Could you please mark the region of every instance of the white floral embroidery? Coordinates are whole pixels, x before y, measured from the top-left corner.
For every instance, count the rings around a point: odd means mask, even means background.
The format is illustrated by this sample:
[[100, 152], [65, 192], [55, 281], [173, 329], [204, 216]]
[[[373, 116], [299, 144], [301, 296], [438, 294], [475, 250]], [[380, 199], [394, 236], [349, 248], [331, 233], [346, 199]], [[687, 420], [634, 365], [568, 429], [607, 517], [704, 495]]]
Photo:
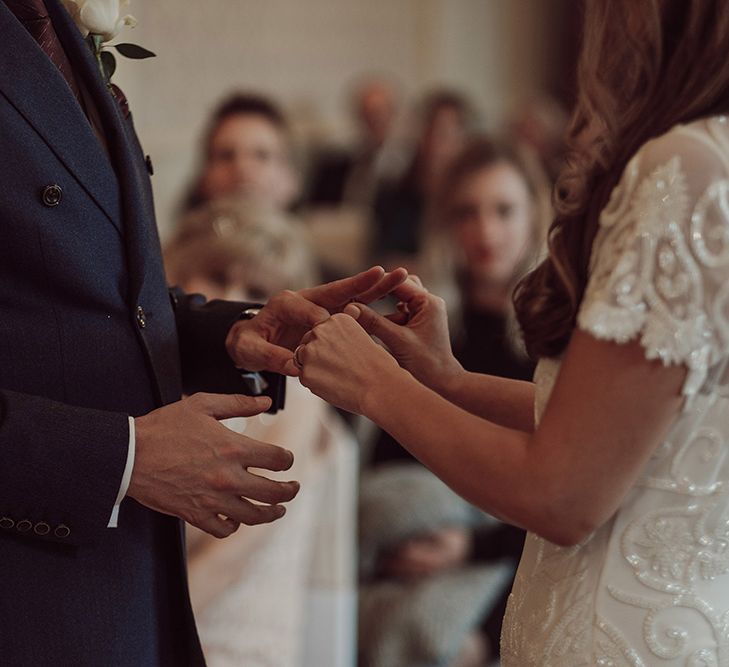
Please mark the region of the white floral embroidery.
[[[507, 611], [502, 639], [503, 667], [561, 667], [582, 665], [700, 667], [729, 667], [729, 348], [729, 124], [718, 117], [679, 127], [643, 147], [629, 163], [601, 216], [590, 264], [590, 277], [578, 318], [578, 327], [601, 339], [619, 342], [639, 340], [648, 358], [688, 368], [683, 390], [687, 400], [664, 442], [658, 447], [615, 516], [578, 547], [562, 548], [529, 534]], [[541, 360], [535, 375], [535, 416], [540, 420], [559, 370], [558, 360]]]

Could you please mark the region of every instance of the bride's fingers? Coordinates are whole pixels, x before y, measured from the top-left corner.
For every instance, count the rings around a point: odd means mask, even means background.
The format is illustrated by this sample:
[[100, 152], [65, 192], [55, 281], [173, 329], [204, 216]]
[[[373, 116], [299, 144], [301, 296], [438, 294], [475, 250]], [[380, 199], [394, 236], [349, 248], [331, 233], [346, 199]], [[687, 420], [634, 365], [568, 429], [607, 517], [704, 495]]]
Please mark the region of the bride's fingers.
[[406, 303], [419, 296], [428, 295], [429, 293], [427, 289], [419, 281], [412, 280], [410, 275], [407, 280], [392, 290], [392, 294], [401, 301]]
[[383, 316], [387, 319], [397, 325], [402, 326], [408, 323], [410, 317], [408, 312], [402, 311], [397, 313], [393, 313]]
[[374, 286], [356, 297], [357, 302], [366, 303], [370, 303], [382, 298], [395, 291], [396, 289], [407, 281], [408, 275], [407, 270], [403, 268], [398, 268], [388, 273]]
[[393, 322], [385, 316], [381, 315], [365, 305], [357, 303], [348, 305], [345, 309], [344, 313], [355, 319], [366, 332], [377, 337], [390, 347], [402, 337], [403, 330], [401, 326]]
[[334, 310], [350, 300], [365, 292], [382, 281], [388, 275], [381, 266], [376, 266], [354, 276], [338, 280], [311, 288], [302, 289], [298, 292], [302, 297], [329, 310]]

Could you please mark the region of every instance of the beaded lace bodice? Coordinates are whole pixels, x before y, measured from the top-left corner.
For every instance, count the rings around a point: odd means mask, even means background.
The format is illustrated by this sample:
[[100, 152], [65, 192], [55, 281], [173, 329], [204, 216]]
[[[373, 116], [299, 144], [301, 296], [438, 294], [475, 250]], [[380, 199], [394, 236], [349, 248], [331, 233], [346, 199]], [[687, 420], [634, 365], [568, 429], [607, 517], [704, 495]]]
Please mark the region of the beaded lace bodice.
[[[509, 602], [502, 637], [502, 664], [506, 667], [574, 667], [579, 665], [716, 667], [729, 665], [729, 386], [724, 372], [729, 351], [729, 120], [720, 116], [680, 126], [644, 145], [627, 166], [604, 211], [592, 251], [590, 277], [578, 318], [578, 326], [596, 337], [620, 343], [639, 338], [648, 358], [687, 366], [684, 405], [665, 441], [659, 446], [613, 518], [580, 545], [563, 549], [530, 533]], [[559, 371], [559, 360], [542, 360], [535, 375], [537, 423]]]

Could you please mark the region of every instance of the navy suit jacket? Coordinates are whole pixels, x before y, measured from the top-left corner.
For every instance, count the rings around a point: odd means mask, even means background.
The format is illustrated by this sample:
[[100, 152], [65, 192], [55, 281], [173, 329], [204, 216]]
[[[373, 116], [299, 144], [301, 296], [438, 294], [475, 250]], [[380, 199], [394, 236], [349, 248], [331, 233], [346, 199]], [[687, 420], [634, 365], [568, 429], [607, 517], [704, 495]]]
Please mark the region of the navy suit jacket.
[[[101, 116], [111, 155], [106, 154], [61, 74], [0, 0], [0, 566], [4, 575], [0, 603], [0, 665], [14, 667], [54, 665], [93, 666], [203, 665], [186, 584], [183, 529], [180, 520], [147, 509], [128, 497], [122, 502], [117, 529], [106, 528], [127, 458], [128, 419], [180, 398], [183, 390], [243, 391], [245, 387], [225, 352], [223, 337], [245, 304], [201, 303], [179, 292], [172, 300], [164, 280], [149, 177], [134, 129], [102, 82], [90, 50], [58, 0], [45, 0], [52, 20], [76, 73], [93, 96]], [[46, 194], [48, 186], [59, 186], [62, 195], [56, 206]]]

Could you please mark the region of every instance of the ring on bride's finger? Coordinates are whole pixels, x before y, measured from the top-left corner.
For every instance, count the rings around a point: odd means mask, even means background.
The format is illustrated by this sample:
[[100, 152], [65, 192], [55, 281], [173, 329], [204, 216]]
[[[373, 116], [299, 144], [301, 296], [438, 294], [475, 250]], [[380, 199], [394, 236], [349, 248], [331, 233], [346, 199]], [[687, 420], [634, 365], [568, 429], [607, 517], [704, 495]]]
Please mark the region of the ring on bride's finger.
[[299, 356], [301, 350], [306, 346], [300, 343], [295, 350], [293, 356], [294, 363], [297, 368], [302, 369], [303, 367], [303, 363]]

